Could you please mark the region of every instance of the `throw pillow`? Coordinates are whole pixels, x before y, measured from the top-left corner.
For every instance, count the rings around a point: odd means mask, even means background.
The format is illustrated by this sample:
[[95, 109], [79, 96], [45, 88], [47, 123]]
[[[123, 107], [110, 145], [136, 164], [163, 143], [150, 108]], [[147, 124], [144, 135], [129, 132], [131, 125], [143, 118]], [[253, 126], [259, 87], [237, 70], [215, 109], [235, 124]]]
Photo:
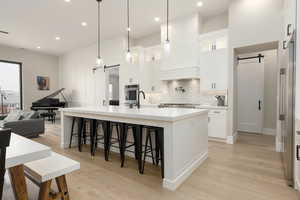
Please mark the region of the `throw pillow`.
[[22, 116], [19, 110], [13, 110], [15, 111], [11, 111], [5, 119], [4, 121], [6, 122], [17, 121], [21, 119], [22, 117]]

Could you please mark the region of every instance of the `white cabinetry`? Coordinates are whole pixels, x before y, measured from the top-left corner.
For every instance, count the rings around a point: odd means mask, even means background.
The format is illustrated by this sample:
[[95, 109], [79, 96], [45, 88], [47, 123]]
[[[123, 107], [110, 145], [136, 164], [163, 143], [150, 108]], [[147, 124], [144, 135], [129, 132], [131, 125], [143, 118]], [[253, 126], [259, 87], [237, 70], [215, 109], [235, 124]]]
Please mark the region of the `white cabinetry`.
[[200, 85], [202, 91], [219, 90], [228, 90], [228, 61], [227, 34], [227, 30], [221, 30], [221, 31], [209, 33], [204, 35], [200, 35], [200, 44], [201, 48], [200, 57]]
[[199, 67], [184, 67], [186, 68], [181, 68], [165, 70], [161, 70], [160, 73], [160, 79], [164, 81], [171, 80], [175, 80], [192, 79], [199, 79]]
[[140, 67], [140, 83], [141, 89], [147, 93], [159, 92], [160, 90], [160, 80], [159, 75], [161, 63], [162, 54], [162, 50], [161, 46], [152, 46], [154, 47], [149, 47], [144, 49], [144, 59], [143, 63]]
[[210, 110], [208, 116], [209, 114], [208, 132], [209, 137], [221, 139], [226, 139], [227, 135], [227, 111], [225, 110]]

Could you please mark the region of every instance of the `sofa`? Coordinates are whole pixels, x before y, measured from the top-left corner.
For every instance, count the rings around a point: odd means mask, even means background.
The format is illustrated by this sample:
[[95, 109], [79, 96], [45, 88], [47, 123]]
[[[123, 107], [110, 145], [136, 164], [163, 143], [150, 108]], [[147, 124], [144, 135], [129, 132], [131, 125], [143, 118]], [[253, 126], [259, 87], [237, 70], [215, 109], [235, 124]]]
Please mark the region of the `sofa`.
[[37, 137], [45, 132], [45, 124], [44, 119], [43, 119], [39, 117], [39, 113], [35, 111], [30, 111], [14, 110], [16, 111], [12, 111], [2, 120], [0, 120], [0, 128], [7, 128], [12, 129], [12, 132], [19, 135], [29, 138], [32, 138]]

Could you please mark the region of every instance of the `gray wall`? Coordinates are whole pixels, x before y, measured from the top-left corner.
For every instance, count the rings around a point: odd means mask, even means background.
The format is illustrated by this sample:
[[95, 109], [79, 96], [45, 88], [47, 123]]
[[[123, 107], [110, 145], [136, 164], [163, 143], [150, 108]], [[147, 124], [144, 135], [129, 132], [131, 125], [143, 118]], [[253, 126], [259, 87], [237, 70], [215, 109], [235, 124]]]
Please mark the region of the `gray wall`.
[[[53, 92], [59, 88], [59, 77], [58, 73], [59, 69], [59, 60], [57, 56], [47, 55], [37, 52], [0, 45], [0, 60], [13, 61], [22, 63], [23, 71], [22, 82], [23, 80], [23, 103], [24, 109], [30, 109], [32, 102], [37, 100], [48, 95]], [[36, 80], [37, 76], [46, 76], [50, 77], [50, 91], [38, 91], [37, 84]]]

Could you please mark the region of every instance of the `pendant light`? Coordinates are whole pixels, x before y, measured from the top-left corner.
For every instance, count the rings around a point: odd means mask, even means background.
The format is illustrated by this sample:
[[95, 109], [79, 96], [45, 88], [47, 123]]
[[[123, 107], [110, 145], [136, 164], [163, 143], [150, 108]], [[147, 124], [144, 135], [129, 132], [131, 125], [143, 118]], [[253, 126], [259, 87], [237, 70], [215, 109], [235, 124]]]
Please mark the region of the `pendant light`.
[[166, 52], [167, 50], [167, 53], [170, 49], [170, 45], [169, 34], [169, 0], [167, 0], [167, 18], [166, 33], [166, 39], [164, 44], [164, 48]]
[[97, 67], [103, 67], [104, 65], [103, 58], [102, 60], [101, 53], [101, 6], [102, 0], [96, 0], [98, 4], [98, 18], [97, 35], [97, 58], [96, 63]]
[[131, 32], [130, 23], [130, 9], [129, 0], [127, 0], [127, 49], [126, 58], [127, 62], [130, 62], [132, 57], [132, 55], [130, 49], [130, 30]]

